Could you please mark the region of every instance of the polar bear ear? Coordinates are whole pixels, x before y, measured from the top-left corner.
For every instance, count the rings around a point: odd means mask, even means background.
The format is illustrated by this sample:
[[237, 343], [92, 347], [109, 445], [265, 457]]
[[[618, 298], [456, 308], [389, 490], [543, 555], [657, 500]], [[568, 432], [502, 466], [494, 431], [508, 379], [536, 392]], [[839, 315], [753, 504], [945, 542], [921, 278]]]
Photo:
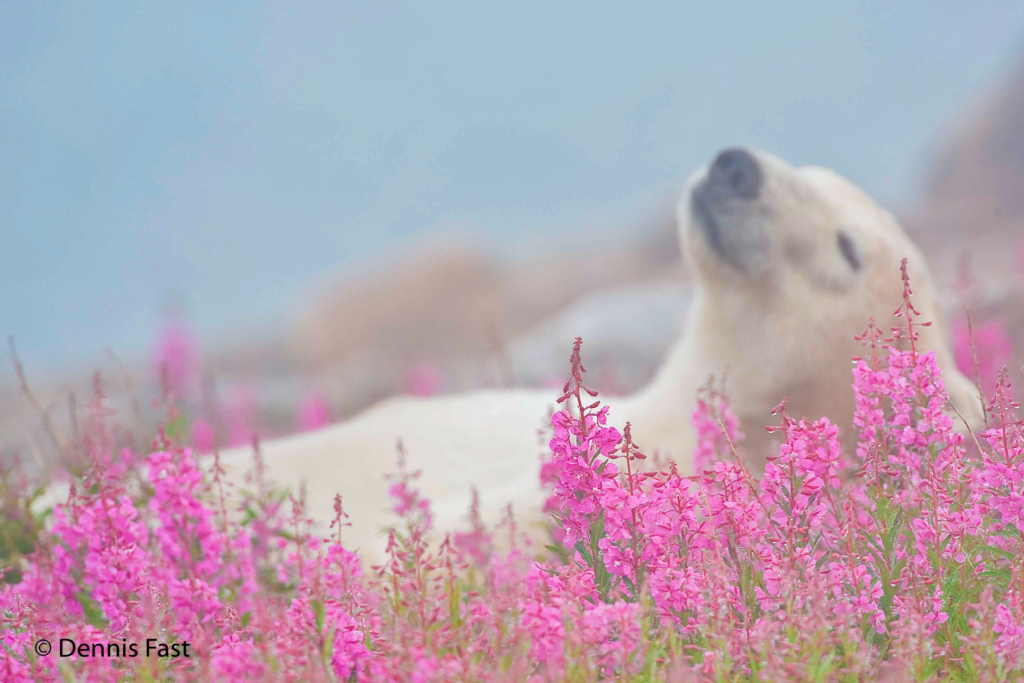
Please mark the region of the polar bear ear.
[[840, 230], [837, 234], [837, 244], [840, 251], [847, 262], [854, 271], [859, 271], [862, 266], [862, 259], [859, 247], [846, 231]]

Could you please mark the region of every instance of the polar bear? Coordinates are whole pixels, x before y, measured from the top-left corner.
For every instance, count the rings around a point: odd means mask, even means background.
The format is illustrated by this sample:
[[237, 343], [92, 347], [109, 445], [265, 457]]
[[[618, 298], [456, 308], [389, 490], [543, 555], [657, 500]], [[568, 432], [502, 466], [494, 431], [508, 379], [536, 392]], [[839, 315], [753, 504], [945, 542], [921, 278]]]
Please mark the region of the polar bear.
[[[934, 325], [921, 329], [919, 348], [936, 351], [953, 404], [972, 420], [980, 416], [980, 402], [973, 385], [954, 368], [938, 301], [923, 256], [890, 214], [841, 176], [821, 167], [795, 167], [763, 151], [732, 147], [690, 177], [678, 207], [679, 239], [697, 284], [682, 336], [649, 386], [634, 396], [604, 398], [614, 424], [632, 421], [634, 439], [649, 453], [656, 450], [675, 461], [682, 472], [691, 470], [695, 436], [689, 418], [698, 388], [712, 376], [726, 375], [733, 408], [747, 429], [746, 451], [757, 466], [771, 439], [760, 427], [771, 422], [770, 410], [786, 395], [791, 415], [828, 416], [849, 433], [852, 419], [851, 357], [864, 351], [855, 339], [872, 316], [885, 331], [902, 296], [900, 260], [908, 257], [915, 307]], [[432, 500], [436, 534], [463, 527], [473, 485], [479, 489], [485, 521], [493, 522], [510, 501], [521, 524], [540, 522], [543, 494], [538, 483], [540, 457], [545, 449], [537, 437], [556, 402], [552, 391], [498, 390], [429, 398], [392, 398], [343, 423], [261, 445], [266, 477], [294, 488], [305, 485], [307, 510], [314, 521], [326, 525], [333, 517], [333, 498], [340, 493], [352, 525], [344, 530], [344, 542], [374, 561], [383, 553], [382, 527], [391, 521], [385, 474], [395, 470], [397, 440], [405, 444], [408, 468], [423, 471], [417, 486]], [[229, 478], [239, 483], [252, 461], [251, 448], [226, 451], [221, 458]]]

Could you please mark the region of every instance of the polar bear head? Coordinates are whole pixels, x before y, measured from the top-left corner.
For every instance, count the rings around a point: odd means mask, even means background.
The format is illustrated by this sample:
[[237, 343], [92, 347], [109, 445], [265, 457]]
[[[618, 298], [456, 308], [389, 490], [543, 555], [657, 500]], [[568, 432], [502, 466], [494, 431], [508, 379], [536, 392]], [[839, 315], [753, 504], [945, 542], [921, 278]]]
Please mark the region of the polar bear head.
[[709, 166], [698, 171], [689, 181], [678, 210], [681, 245], [698, 283], [699, 301], [688, 323], [688, 332], [700, 341], [693, 349], [710, 372], [729, 375], [741, 418], [766, 424], [771, 407], [784, 395], [789, 395], [791, 414], [812, 417], [826, 414], [841, 425], [849, 425], [853, 410], [849, 359], [866, 351], [853, 337], [863, 333], [870, 317], [885, 332], [902, 323], [893, 316], [902, 299], [901, 260], [907, 258], [914, 305], [933, 326], [920, 328], [919, 348], [936, 352], [953, 405], [974, 420], [980, 415], [980, 401], [972, 384], [955, 369], [947, 341], [942, 311], [923, 256], [890, 213], [878, 206], [867, 194], [831, 170], [810, 166], [797, 168], [772, 155], [751, 149], [733, 148], [722, 151]]

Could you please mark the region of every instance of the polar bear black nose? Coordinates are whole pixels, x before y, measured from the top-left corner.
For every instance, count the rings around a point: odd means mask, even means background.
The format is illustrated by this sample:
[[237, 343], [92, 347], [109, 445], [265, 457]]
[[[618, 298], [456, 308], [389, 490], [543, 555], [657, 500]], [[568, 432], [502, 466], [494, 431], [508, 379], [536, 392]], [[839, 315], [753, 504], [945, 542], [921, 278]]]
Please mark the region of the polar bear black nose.
[[741, 148], [728, 148], [718, 154], [708, 173], [708, 180], [709, 184], [717, 187], [719, 192], [732, 195], [738, 198], [753, 199], [757, 197], [763, 183], [763, 173], [758, 163], [751, 153]]

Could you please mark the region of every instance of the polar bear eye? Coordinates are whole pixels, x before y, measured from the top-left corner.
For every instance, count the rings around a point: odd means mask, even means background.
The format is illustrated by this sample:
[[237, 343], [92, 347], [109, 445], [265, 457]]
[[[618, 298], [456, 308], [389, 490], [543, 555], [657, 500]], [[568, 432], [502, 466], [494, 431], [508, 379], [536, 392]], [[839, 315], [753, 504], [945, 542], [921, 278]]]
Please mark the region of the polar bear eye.
[[837, 240], [840, 251], [853, 269], [858, 271], [861, 267], [861, 260], [856, 246], [852, 239], [844, 232], [840, 231], [837, 236]]

